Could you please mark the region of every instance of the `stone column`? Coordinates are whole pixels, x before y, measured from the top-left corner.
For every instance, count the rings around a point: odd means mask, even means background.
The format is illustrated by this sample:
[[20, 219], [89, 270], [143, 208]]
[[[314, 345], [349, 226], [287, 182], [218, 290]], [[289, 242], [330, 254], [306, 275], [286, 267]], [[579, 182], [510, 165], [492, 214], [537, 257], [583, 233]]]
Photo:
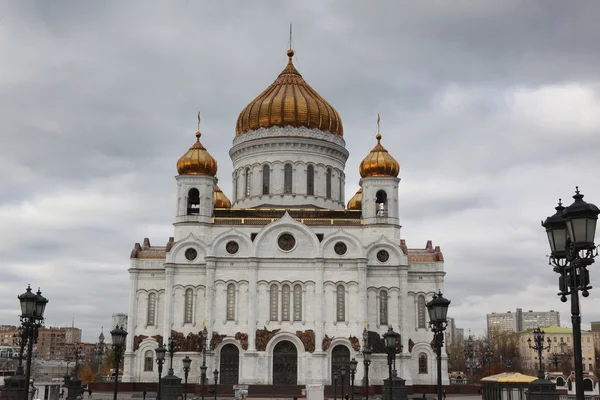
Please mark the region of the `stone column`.
[[165, 265], [165, 295], [164, 306], [163, 335], [163, 341], [166, 345], [168, 339], [171, 335], [171, 330], [173, 322], [173, 294], [174, 270], [173, 266]]
[[206, 257], [206, 271], [205, 288], [206, 286], [205, 295], [206, 296], [205, 303], [205, 317], [207, 320], [208, 344], [210, 347], [210, 340], [212, 336], [213, 328], [213, 305], [215, 294], [215, 290], [214, 286], [215, 278], [216, 260], [212, 257]]
[[249, 259], [249, 270], [248, 279], [249, 283], [248, 294], [248, 314], [247, 318], [248, 334], [248, 350], [243, 353], [244, 361], [244, 369], [243, 373], [245, 377], [244, 382], [252, 384], [257, 382], [256, 373], [256, 366], [257, 354], [255, 345], [257, 321], [256, 315], [257, 297], [258, 299], [257, 288], [257, 282], [258, 278], [257, 274], [258, 264], [258, 259]]
[[314, 301], [315, 307], [315, 352], [323, 352], [322, 343], [324, 336], [324, 320], [323, 313], [324, 303], [323, 299], [324, 293], [323, 294], [324, 270], [324, 259], [318, 259], [316, 260], [317, 265], [315, 271], [315, 297]]
[[[358, 266], [359, 298], [359, 310], [361, 322], [368, 321], [368, 295], [367, 288], [368, 290], [367, 279], [367, 259], [360, 259]], [[362, 338], [362, 330], [357, 337]], [[358, 325], [361, 326], [364, 328], [364, 325]], [[362, 341], [361, 344], [362, 347]]]
[[408, 297], [408, 265], [405, 266], [401, 265], [398, 270], [399, 280], [399, 288], [400, 292], [398, 312], [399, 330], [402, 336], [402, 341], [403, 351], [400, 357], [400, 371], [397, 373], [405, 380], [408, 385], [412, 385], [412, 377], [410, 371], [411, 354], [409, 351], [409, 346], [408, 342], [409, 338], [409, 329], [407, 317]]
[[128, 308], [128, 322], [127, 327], [124, 327], [128, 333], [126, 340], [126, 350], [123, 357], [124, 361], [123, 376], [122, 378], [123, 382], [127, 382], [132, 381], [135, 374], [134, 367], [135, 354], [133, 350], [135, 334], [135, 328], [137, 325], [137, 321], [138, 317], [136, 311], [139, 270], [130, 267], [129, 274], [130, 274]]

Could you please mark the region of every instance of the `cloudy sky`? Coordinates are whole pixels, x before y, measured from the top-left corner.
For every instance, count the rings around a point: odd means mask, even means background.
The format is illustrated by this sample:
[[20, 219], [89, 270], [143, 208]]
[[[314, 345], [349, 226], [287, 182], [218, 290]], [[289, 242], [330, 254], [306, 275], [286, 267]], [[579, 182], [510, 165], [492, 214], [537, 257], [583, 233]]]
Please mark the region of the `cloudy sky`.
[[[545, 260], [549, 249], [539, 221], [552, 213], [559, 196], [568, 202], [577, 184], [590, 202], [600, 203], [600, 69], [600, 3], [592, 1], [451, 1], [417, 2], [381, 1], [223, 2], [207, 1], [100, 1], [0, 1], [0, 324], [18, 324], [18, 296], [30, 282], [50, 298], [46, 324], [81, 326], [86, 341], [94, 341], [114, 312], [127, 312], [129, 254], [134, 244], [148, 236], [153, 244], [163, 245], [171, 235], [175, 204], [175, 162], [194, 141], [197, 111], [202, 110], [203, 143], [219, 162], [220, 187], [230, 196], [232, 167], [228, 155], [239, 111], [275, 79], [287, 62], [288, 26], [293, 22], [296, 65], [310, 85], [335, 107], [343, 119], [348, 150], [346, 198], [358, 188], [358, 164], [373, 145], [377, 113], [381, 113], [382, 142], [401, 163], [401, 213], [404, 237], [411, 248], [424, 247], [427, 239], [442, 247], [446, 260], [446, 296], [452, 300], [451, 312], [460, 327], [483, 333], [486, 312], [514, 310], [560, 310], [562, 323], [570, 327], [569, 306], [557, 298], [557, 278]], [[582, 302], [584, 324], [600, 319], [600, 287]], [[592, 285], [600, 286], [599, 267], [592, 269]]]

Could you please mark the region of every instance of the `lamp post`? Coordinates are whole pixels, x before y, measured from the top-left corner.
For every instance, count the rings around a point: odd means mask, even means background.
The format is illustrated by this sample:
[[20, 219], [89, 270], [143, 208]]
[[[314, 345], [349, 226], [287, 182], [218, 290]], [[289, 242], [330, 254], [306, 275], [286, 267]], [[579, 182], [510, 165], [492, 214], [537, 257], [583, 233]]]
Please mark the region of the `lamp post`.
[[102, 375], [102, 358], [104, 354], [105, 350], [105, 344], [104, 342], [105, 338], [102, 330], [101, 333], [98, 338], [98, 342], [95, 347], [94, 350], [94, 354], [95, 354], [97, 358], [98, 368], [98, 376], [101, 377]]
[[157, 396], [157, 400], [161, 400], [161, 391], [162, 375], [163, 365], [165, 361], [165, 355], [167, 350], [161, 342], [158, 347], [157, 347], [155, 351], [156, 355], [156, 360], [158, 367], [158, 378], [159, 376], [158, 383]]
[[24, 396], [25, 400], [29, 399], [29, 388], [30, 384], [33, 343], [37, 341], [39, 329], [43, 323], [43, 316], [48, 299], [42, 296], [39, 288], [36, 293], [32, 293], [30, 285], [28, 285], [26, 292], [18, 296], [20, 302], [21, 310], [20, 318], [23, 329], [22, 341], [25, 337], [27, 341], [27, 365], [25, 379], [25, 389]]
[[389, 400], [393, 400], [393, 384], [392, 365], [394, 364], [397, 344], [397, 339], [398, 333], [394, 332], [392, 327], [389, 326], [388, 330], [383, 336], [387, 350], [388, 360], [389, 396]]
[[167, 349], [170, 356], [170, 362], [169, 366], [168, 375], [174, 375], [173, 365], [174, 353], [177, 352], [177, 344], [174, 338], [170, 337], [168, 341]]
[[447, 326], [447, 312], [451, 301], [443, 297], [441, 291], [438, 291], [438, 293], [433, 295], [433, 299], [426, 304], [428, 310], [430, 322], [429, 323], [434, 335], [434, 340], [436, 345], [437, 363], [437, 384], [438, 400], [442, 400], [443, 395], [442, 382], [442, 367], [441, 352], [443, 344], [443, 332]]
[[83, 351], [80, 345], [80, 343], [78, 343], [74, 345], [73, 349], [72, 349], [75, 360], [76, 365], [75, 366], [75, 377], [79, 378], [78, 377], [79, 361], [81, 357], [81, 355]]
[[545, 332], [538, 327], [533, 331], [533, 335], [534, 339], [533, 341], [534, 345], [532, 345], [532, 340], [530, 337], [527, 341], [529, 347], [538, 353], [539, 368], [538, 369], [538, 379], [544, 379], [544, 368], [542, 356], [543, 351], [546, 350], [549, 352], [551, 345], [551, 340], [548, 336], [547, 341], [547, 347], [544, 343], [544, 338]]
[[[339, 370], [337, 369], [336, 368], [333, 372], [334, 391], [334, 400], [337, 400], [337, 383], [339, 376]], [[343, 393], [342, 396], [343, 398]]]
[[546, 230], [551, 251], [549, 263], [554, 266], [554, 271], [559, 274], [559, 294], [563, 303], [567, 301], [567, 295], [571, 295], [571, 309], [574, 344], [574, 353], [576, 392], [576, 400], [584, 400], [583, 381], [583, 366], [581, 342], [581, 319], [579, 301], [579, 290], [585, 298], [589, 296], [590, 283], [588, 267], [594, 263], [594, 259], [598, 254], [598, 250], [594, 242], [597, 221], [600, 210], [593, 204], [585, 202], [577, 186], [576, 193], [573, 197], [575, 201], [567, 208], [563, 207], [561, 201], [555, 209], [556, 213], [543, 221], [542, 225]]
[[468, 365], [467, 366], [469, 370], [469, 373], [470, 379], [473, 379], [473, 370], [474, 364], [475, 352], [473, 344], [473, 340], [472, 335], [469, 335], [469, 336], [467, 340], [467, 344], [464, 350], [464, 356], [466, 361], [468, 361]]
[[184, 400], [187, 400], [187, 389], [188, 375], [189, 373], [192, 360], [186, 355], [184, 359], [182, 361], [183, 365], [184, 377]]
[[550, 360], [553, 365], [554, 365], [554, 369], [557, 370], [560, 361], [557, 353], [553, 353], [553, 355], [551, 359]]
[[125, 343], [127, 332], [121, 327], [117, 325], [111, 332], [112, 342], [112, 347], [114, 352], [115, 358], [115, 372], [114, 395], [114, 400], [117, 400], [118, 387], [119, 375], [119, 369], [121, 357], [123, 352], [125, 348]]
[[365, 400], [368, 400], [369, 390], [369, 367], [371, 363], [371, 356], [372, 352], [368, 342], [368, 332], [365, 326], [363, 333], [363, 362], [365, 370], [364, 380], [365, 392]]
[[207, 377], [206, 373], [207, 369], [206, 362], [206, 354], [207, 342], [208, 332], [205, 323], [202, 333], [203, 340], [202, 353], [203, 358], [202, 359], [202, 364], [200, 368], [201, 370], [201, 394], [202, 400], [204, 400], [205, 392], [205, 382]]
[[354, 385], [355, 377], [358, 361], [354, 358], [353, 357], [349, 363], [350, 374], [351, 384], [351, 399], [354, 400]]
[[213, 372], [215, 385], [214, 390], [214, 400], [217, 400], [217, 387], [219, 372], [216, 368]]
[[347, 371], [346, 369], [346, 365], [342, 365], [340, 368], [341, 386], [341, 391], [340, 395], [343, 400], [344, 398], [344, 391], [345, 379]]

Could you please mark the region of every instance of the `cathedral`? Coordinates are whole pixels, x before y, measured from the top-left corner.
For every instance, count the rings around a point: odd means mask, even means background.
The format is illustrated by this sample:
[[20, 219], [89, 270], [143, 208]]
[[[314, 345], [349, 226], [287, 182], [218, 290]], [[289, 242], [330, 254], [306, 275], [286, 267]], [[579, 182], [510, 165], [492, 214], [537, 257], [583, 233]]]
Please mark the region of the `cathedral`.
[[[219, 384], [333, 384], [335, 370], [355, 357], [358, 362], [357, 385], [364, 377], [362, 349], [364, 332], [373, 351], [369, 377], [370, 385], [381, 385], [389, 374], [382, 335], [391, 327], [400, 334], [394, 370], [410, 385], [436, 385], [436, 358], [425, 305], [444, 284], [443, 256], [439, 247], [428, 241], [423, 248], [409, 248], [401, 234], [399, 211], [399, 162], [386, 150], [380, 129], [373, 137], [373, 147], [358, 166], [361, 178], [355, 195], [345, 203], [345, 168], [349, 153], [345, 145], [343, 125], [339, 113], [305, 81], [293, 63], [294, 50], [288, 50], [288, 63], [276, 80], [239, 113], [230, 154], [233, 165], [231, 200], [220, 190], [217, 180], [218, 164], [201, 142], [200, 123], [195, 141], [177, 162], [175, 232], [162, 246], [151, 245], [149, 239], [135, 245], [131, 253], [128, 332], [124, 362], [123, 382], [154, 382], [158, 379], [155, 348], [172, 337], [179, 346], [173, 364], [176, 376], [183, 376], [181, 360], [188, 355], [192, 360], [189, 383], [199, 383], [203, 349], [211, 381], [214, 368], [220, 371]], [[443, 382], [448, 385], [447, 356], [443, 349]]]

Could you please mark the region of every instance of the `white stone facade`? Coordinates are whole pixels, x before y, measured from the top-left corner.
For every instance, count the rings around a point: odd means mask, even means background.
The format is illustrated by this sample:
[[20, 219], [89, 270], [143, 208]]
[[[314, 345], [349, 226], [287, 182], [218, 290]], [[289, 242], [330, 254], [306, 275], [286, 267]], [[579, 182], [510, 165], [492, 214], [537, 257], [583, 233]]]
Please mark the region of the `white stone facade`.
[[[165, 341], [175, 331], [185, 336], [201, 332], [206, 322], [209, 341], [218, 335], [207, 357], [208, 372], [218, 369], [224, 374], [223, 348], [238, 349], [237, 383], [276, 384], [278, 344], [284, 343], [296, 350], [295, 383], [332, 383], [332, 364], [341, 345], [344, 354], [358, 359], [357, 382], [364, 377], [361, 348], [363, 328], [381, 335], [391, 326], [401, 335], [403, 350], [397, 357], [396, 370], [409, 384], [436, 384], [436, 356], [430, 343], [433, 339], [424, 305], [444, 284], [443, 255], [430, 242], [421, 250], [408, 249], [401, 237], [398, 204], [399, 179], [394, 177], [364, 178], [361, 183], [364, 193], [363, 210], [346, 217], [344, 193], [345, 183], [344, 169], [348, 154], [342, 139], [326, 132], [290, 127], [265, 129], [247, 133], [235, 139], [230, 153], [234, 166], [234, 209], [214, 210], [211, 201], [215, 178], [195, 175], [177, 176], [178, 199], [173, 238], [164, 246], [151, 246], [148, 240], [134, 248], [131, 258], [128, 332], [123, 381], [145, 382], [158, 380], [153, 352], [161, 338]], [[181, 359], [187, 355], [193, 360], [188, 382], [199, 382], [201, 359], [200, 352], [182, 351], [177, 353], [173, 365], [177, 375], [183, 376]], [[386, 354], [374, 354], [369, 374], [371, 385], [380, 385], [388, 375]], [[378, 191], [384, 191], [387, 199], [385, 212], [379, 213], [374, 200]], [[292, 191], [285, 194], [285, 164], [292, 164]], [[314, 169], [314, 194], [307, 194], [307, 168], [310, 164]], [[199, 192], [199, 203], [191, 214], [188, 193], [195, 188]], [[303, 213], [298, 207], [339, 214], [318, 217]], [[269, 194], [263, 194], [263, 167], [269, 165]], [[443, 351], [443, 383], [448, 384], [446, 355]], [[275, 331], [265, 344], [262, 340], [266, 331]]]

